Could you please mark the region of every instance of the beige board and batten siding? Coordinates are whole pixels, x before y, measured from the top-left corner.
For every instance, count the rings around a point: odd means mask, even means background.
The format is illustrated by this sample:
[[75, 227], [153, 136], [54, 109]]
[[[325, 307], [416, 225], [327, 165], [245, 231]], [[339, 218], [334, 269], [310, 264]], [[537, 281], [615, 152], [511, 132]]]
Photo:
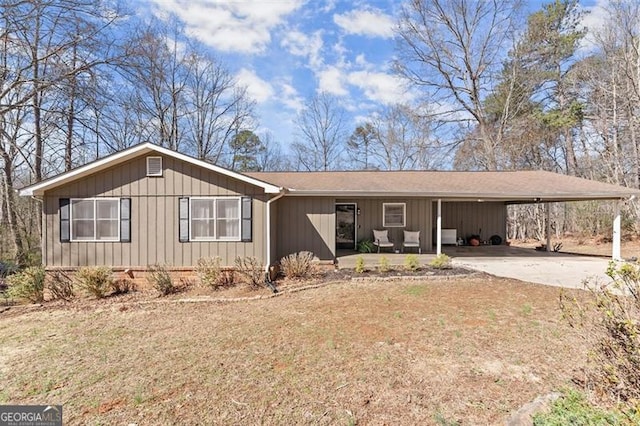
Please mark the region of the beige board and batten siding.
[[[462, 238], [466, 240], [472, 235], [480, 235], [483, 240], [488, 240], [491, 236], [496, 235], [500, 236], [505, 242], [507, 223], [507, 211], [506, 204], [501, 202], [448, 202], [442, 201], [442, 229], [456, 229], [458, 238]], [[435, 228], [437, 211], [434, 206], [434, 226]]]
[[[143, 268], [155, 263], [178, 267], [193, 267], [199, 258], [221, 256], [223, 265], [232, 265], [236, 256], [254, 256], [265, 259], [265, 209], [267, 197], [263, 189], [221, 174], [201, 168], [175, 158], [163, 156], [163, 177], [146, 177], [146, 154], [132, 160], [46, 192], [43, 196], [45, 229], [49, 231], [43, 237], [43, 257], [46, 267], [70, 267], [102, 265], [117, 267]], [[184, 196], [253, 196], [253, 223], [252, 242], [179, 242], [178, 199]], [[59, 198], [103, 197], [131, 198], [131, 242], [60, 242]]]
[[333, 260], [335, 256], [335, 199], [328, 197], [308, 197], [286, 196], [277, 201], [277, 224], [276, 229], [277, 241], [276, 245], [278, 258], [301, 251], [310, 251], [321, 260]]
[[[423, 251], [427, 251], [431, 249], [432, 243], [431, 231], [432, 227], [432, 200], [424, 198], [359, 198], [355, 199], [337, 199], [336, 204], [347, 203], [356, 203], [360, 213], [357, 217], [357, 231], [356, 240], [366, 239], [373, 240], [373, 229], [379, 230], [387, 229], [390, 240], [394, 242], [394, 248], [400, 250], [404, 237], [403, 231], [420, 231], [420, 244]], [[383, 203], [406, 203], [406, 220], [405, 227], [383, 227]]]

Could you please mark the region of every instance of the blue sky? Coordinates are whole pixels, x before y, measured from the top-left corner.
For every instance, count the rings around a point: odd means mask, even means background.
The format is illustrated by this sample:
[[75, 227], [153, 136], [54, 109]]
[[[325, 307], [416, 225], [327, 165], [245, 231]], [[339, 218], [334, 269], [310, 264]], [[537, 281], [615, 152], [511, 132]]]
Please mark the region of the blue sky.
[[[210, 48], [216, 56], [222, 59], [227, 67], [248, 90], [249, 95], [256, 101], [260, 132], [269, 131], [285, 149], [296, 137], [295, 118], [302, 108], [306, 99], [321, 91], [336, 95], [351, 117], [350, 131], [367, 116], [389, 104], [414, 100], [417, 96], [407, 89], [389, 68], [395, 53], [394, 27], [400, 2], [389, 0], [263, 0], [147, 0], [139, 5], [141, 13], [152, 13], [161, 18], [173, 15], [183, 23], [189, 36], [197, 39]], [[588, 0], [581, 4], [591, 12], [586, 19], [585, 25], [595, 26], [603, 16], [602, 7], [607, 0]], [[535, 10], [540, 5], [540, 1], [528, 1], [528, 9]]]

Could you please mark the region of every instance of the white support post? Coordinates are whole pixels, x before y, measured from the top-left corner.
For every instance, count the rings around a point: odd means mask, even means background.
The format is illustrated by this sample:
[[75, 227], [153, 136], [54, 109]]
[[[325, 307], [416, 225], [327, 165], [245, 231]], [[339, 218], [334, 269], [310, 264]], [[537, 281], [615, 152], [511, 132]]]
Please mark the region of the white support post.
[[442, 218], [441, 203], [441, 199], [437, 199], [437, 210], [436, 233], [436, 254], [439, 255], [442, 253]]
[[551, 253], [551, 203], [546, 203], [546, 251]]
[[612, 240], [612, 260], [617, 261], [622, 261], [621, 252], [621, 216], [620, 212], [621, 208], [621, 204], [620, 200], [615, 202], [614, 213], [613, 227]]

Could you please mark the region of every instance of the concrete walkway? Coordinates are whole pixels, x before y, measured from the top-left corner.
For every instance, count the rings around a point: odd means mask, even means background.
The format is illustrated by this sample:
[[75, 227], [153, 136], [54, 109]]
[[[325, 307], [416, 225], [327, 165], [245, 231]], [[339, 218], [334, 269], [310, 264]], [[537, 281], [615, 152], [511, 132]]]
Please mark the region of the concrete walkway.
[[453, 264], [459, 266], [481, 271], [498, 276], [511, 278], [534, 283], [562, 287], [584, 289], [584, 280], [588, 280], [591, 284], [598, 282], [609, 282], [610, 278], [605, 274], [610, 260], [605, 258], [550, 252], [541, 252], [529, 249], [514, 248], [505, 246], [483, 248], [479, 251], [465, 247], [446, 250], [453, 259]]
[[[584, 289], [583, 282], [588, 279], [590, 283], [599, 282], [609, 282], [610, 278], [605, 275], [609, 260], [605, 258], [551, 252], [549, 253], [529, 249], [504, 246], [484, 246], [480, 247], [445, 247], [444, 252], [452, 258], [454, 265], [483, 272], [502, 277], [512, 278], [528, 282], [561, 287]], [[362, 255], [368, 268], [378, 265], [380, 256], [385, 256], [391, 265], [403, 265], [407, 254], [383, 253], [373, 253]], [[338, 257], [338, 268], [353, 268], [358, 254], [350, 254]], [[436, 255], [432, 253], [419, 255], [420, 264], [428, 264]]]

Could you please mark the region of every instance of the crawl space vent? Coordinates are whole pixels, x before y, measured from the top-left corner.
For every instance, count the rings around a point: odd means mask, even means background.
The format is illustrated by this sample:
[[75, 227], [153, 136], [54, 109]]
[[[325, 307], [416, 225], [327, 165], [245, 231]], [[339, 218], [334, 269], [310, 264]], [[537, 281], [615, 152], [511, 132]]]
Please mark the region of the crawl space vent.
[[147, 176], [162, 176], [162, 157], [147, 157]]

